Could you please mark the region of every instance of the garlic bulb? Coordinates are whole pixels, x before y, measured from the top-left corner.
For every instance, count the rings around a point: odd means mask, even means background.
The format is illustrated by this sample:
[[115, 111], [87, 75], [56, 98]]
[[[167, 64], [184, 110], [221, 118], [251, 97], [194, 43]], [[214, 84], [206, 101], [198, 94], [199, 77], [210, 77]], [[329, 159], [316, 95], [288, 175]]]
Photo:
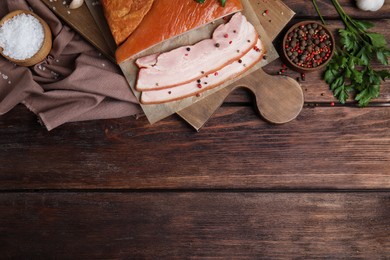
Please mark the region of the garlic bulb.
[[72, 0], [72, 1], [69, 6], [70, 9], [76, 9], [82, 6], [84, 2], [84, 0]]
[[362, 10], [367, 11], [376, 11], [380, 9], [384, 4], [385, 0], [356, 0], [357, 7]]

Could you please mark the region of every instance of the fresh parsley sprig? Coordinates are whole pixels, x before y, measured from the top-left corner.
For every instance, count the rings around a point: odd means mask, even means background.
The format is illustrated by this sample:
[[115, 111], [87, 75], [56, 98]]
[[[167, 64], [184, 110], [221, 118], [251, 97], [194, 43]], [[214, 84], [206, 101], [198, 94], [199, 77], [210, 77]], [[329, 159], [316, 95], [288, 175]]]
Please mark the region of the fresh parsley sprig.
[[[220, 0], [222, 6], [225, 7], [226, 1], [228, 0]], [[196, 0], [197, 3], [200, 3], [202, 4], [206, 1], [204, 0]]]
[[[372, 68], [371, 62], [376, 59], [383, 65], [388, 65], [388, 60], [390, 53], [385, 37], [381, 34], [367, 31], [375, 26], [371, 23], [366, 21], [360, 21], [353, 19], [347, 15], [337, 0], [331, 0], [341, 18], [346, 28], [339, 30], [340, 40], [342, 48], [336, 48], [335, 53], [328, 65], [324, 74], [324, 79], [329, 85], [334, 95], [340, 102], [344, 104], [353, 90], [356, 94], [355, 99], [361, 107], [367, 106], [372, 99], [379, 96], [381, 82], [390, 78], [390, 72], [387, 70], [376, 70]], [[313, 0], [313, 3], [322, 20], [323, 20], [315, 0]]]

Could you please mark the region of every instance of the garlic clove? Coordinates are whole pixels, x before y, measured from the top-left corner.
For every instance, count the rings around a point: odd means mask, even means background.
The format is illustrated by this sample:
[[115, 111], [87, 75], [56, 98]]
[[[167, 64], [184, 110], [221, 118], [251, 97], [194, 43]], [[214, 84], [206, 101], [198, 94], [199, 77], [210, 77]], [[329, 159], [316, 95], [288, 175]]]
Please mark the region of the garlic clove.
[[378, 11], [384, 4], [385, 0], [356, 0], [357, 7], [362, 10], [367, 11]]
[[74, 0], [70, 3], [69, 8], [72, 9], [76, 9], [82, 6], [84, 2], [84, 0]]

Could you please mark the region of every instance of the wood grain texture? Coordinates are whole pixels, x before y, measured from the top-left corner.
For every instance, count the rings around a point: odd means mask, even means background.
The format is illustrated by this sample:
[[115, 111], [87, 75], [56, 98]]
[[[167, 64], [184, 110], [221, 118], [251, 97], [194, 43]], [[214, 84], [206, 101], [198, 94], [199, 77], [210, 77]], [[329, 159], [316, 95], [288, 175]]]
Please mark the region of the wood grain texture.
[[[371, 12], [363, 11], [359, 10], [356, 6], [355, 1], [351, 0], [339, 0], [339, 2], [346, 12], [353, 17], [357, 17], [363, 19], [376, 19], [374, 20], [383, 19], [388, 19], [390, 15], [390, 3], [386, 0], [383, 7], [379, 11], [375, 12]], [[283, 2], [297, 13], [297, 16], [303, 18], [319, 18], [312, 3], [312, 1], [292, 0], [284, 0]], [[326, 0], [317, 0], [318, 5], [322, 15], [327, 19], [339, 19], [339, 17], [331, 2]]]
[[101, 32], [99, 28], [96, 24], [93, 17], [89, 11], [85, 3], [80, 8], [71, 10], [68, 7], [64, 2], [67, 3], [71, 1], [62, 1], [42, 0], [53, 12], [63, 20], [72, 28], [78, 32], [83, 38], [88, 38], [90, 43], [94, 46], [107, 57], [115, 63], [115, 60], [113, 50], [107, 43]]
[[314, 259], [387, 259], [390, 253], [390, 193], [205, 193], [119, 193], [95, 194], [63, 193], [25, 194], [15, 193], [13, 194], [0, 194], [0, 231], [0, 248], [3, 258], [22, 259], [32, 258], [47, 259], [202, 259]]
[[[253, 0], [249, 0], [250, 3], [258, 18], [267, 34], [270, 39], [274, 39], [280, 32], [287, 23], [294, 17], [295, 13], [292, 9], [287, 6], [283, 1], [269, 1]], [[265, 16], [266, 9], [268, 14]]]
[[94, 0], [86, 0], [85, 3], [86, 4], [88, 8], [90, 13], [94, 19], [94, 21], [99, 29], [101, 33], [101, 34], [105, 40], [106, 44], [109, 48], [110, 49], [113, 56], [111, 57], [114, 61], [115, 60], [114, 53], [116, 49], [117, 46], [113, 37], [111, 33], [111, 31], [105, 17], [103, 9], [101, 5], [102, 4], [97, 4], [98, 2]]
[[[310, 74], [301, 83], [307, 104], [297, 119], [285, 125], [272, 125], [260, 120], [253, 107], [253, 97], [246, 91], [239, 89], [234, 92], [206, 125], [202, 132], [197, 133], [176, 115], [151, 126], [144, 117], [137, 120], [129, 118], [70, 123], [49, 132], [37, 122], [36, 116], [20, 105], [0, 118], [0, 258], [12, 259], [292, 259], [388, 259], [390, 254], [390, 121], [389, 82], [383, 85], [380, 98], [372, 104], [387, 106], [360, 109], [349, 106], [329, 106], [334, 99], [319, 74]], [[357, 11], [352, 0], [340, 0], [348, 12], [355, 16], [373, 20], [389, 41], [389, 0], [381, 11], [374, 13]], [[295, 21], [316, 16], [310, 1], [287, 0], [283, 1], [298, 13]], [[319, 0], [319, 5], [327, 18], [337, 18], [328, 1]], [[276, 74], [280, 68], [280, 60], [264, 68], [269, 74]], [[335, 29], [342, 24], [332, 20], [329, 25]], [[295, 78], [300, 76], [288, 70], [288, 75]]]
[[150, 127], [145, 118], [135, 120], [130, 118], [67, 124], [51, 132], [38, 125], [34, 116], [20, 107], [5, 115], [0, 122], [1, 135], [0, 142], [0, 190], [22, 189], [94, 189], [98, 188], [151, 189], [221, 188], [298, 189], [390, 189], [389, 165], [390, 161], [390, 107], [364, 109], [341, 107], [325, 107], [305, 108], [296, 120], [284, 125], [272, 125], [261, 120], [251, 107], [234, 106], [221, 108], [200, 133], [195, 134], [192, 129], [175, 116]]

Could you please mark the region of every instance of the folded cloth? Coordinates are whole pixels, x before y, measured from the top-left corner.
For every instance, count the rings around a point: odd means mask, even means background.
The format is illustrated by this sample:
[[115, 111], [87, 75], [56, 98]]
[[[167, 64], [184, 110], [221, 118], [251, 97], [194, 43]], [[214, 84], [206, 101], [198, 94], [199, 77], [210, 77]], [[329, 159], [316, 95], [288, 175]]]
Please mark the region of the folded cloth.
[[142, 113], [137, 100], [132, 93], [124, 77], [117, 66], [105, 58], [89, 44], [67, 26], [62, 24], [60, 20], [39, 0], [1, 0], [0, 5], [0, 18], [14, 10], [20, 9], [33, 11], [49, 24], [53, 35], [53, 47], [47, 58], [42, 62], [30, 68], [16, 66], [2, 57], [0, 59], [0, 115], [5, 114], [18, 104], [22, 103], [38, 116], [41, 122], [50, 130], [67, 122], [124, 117], [132, 115], [138, 115]]

